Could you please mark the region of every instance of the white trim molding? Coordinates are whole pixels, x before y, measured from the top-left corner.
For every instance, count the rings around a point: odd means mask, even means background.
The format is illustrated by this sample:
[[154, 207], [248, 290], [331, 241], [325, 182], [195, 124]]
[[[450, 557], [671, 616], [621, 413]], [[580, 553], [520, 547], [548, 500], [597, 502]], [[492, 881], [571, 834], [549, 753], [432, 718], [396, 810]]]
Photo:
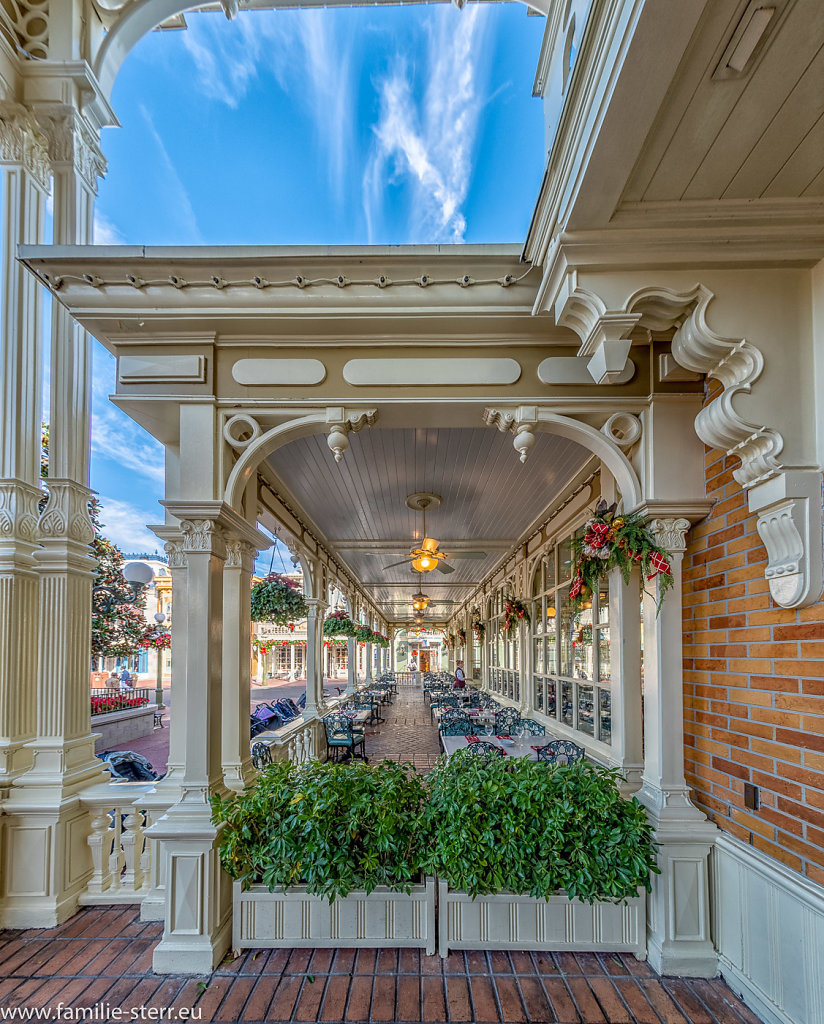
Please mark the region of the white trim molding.
[[824, 1018], [824, 888], [726, 833], [719, 833], [711, 858], [711, 880], [713, 900], [713, 938], [718, 951], [721, 973], [730, 985], [766, 1024], [819, 1024]]

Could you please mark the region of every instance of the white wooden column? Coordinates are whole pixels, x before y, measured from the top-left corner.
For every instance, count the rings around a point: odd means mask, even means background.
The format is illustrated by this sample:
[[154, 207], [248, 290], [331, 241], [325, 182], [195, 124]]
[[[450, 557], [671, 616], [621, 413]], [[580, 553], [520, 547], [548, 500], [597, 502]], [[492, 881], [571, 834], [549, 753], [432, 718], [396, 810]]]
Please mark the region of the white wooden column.
[[[33, 555], [36, 551], [40, 468], [40, 428], [42, 412], [42, 287], [15, 259], [18, 243], [43, 243], [49, 172], [47, 141], [27, 110], [18, 104], [2, 103], [0, 107], [0, 164], [3, 178], [0, 284], [0, 535], [0, 728], [0, 791], [31, 765], [32, 753], [24, 744], [35, 734], [36, 712], [37, 647], [39, 634], [38, 585]], [[12, 925], [0, 909], [0, 925]], [[0, 879], [7, 875], [0, 861]]]
[[710, 930], [708, 861], [717, 830], [691, 802], [684, 775], [683, 722], [682, 601], [682, 562], [690, 523], [686, 517], [652, 519], [649, 526], [658, 544], [673, 553], [671, 565], [674, 584], [655, 613], [660, 580], [648, 581], [643, 600], [644, 638], [644, 772], [638, 798], [647, 808], [654, 827], [661, 875], [652, 875], [652, 891], [648, 903], [648, 954], [651, 965], [662, 974], [704, 977], [714, 977], [718, 968]]
[[347, 681], [346, 694], [354, 694], [357, 686], [357, 645], [355, 639], [350, 636], [347, 640]]
[[371, 643], [367, 643], [364, 648], [365, 654], [365, 681], [368, 683], [372, 682], [373, 678], [373, 670], [372, 666], [373, 662], [373, 646]]
[[620, 570], [616, 568], [609, 575], [609, 594], [611, 730], [612, 766], [619, 768], [625, 780], [622, 789], [625, 795], [636, 792], [641, 784], [643, 768], [641, 675], [641, 604], [640, 573], [637, 568], [633, 570], [628, 584], [624, 584]]
[[[220, 830], [211, 823], [210, 795], [225, 791], [222, 762], [223, 668], [223, 578], [227, 536], [264, 548], [267, 542], [244, 520], [220, 501], [170, 501], [165, 502], [168, 511], [179, 520], [187, 569], [184, 599], [187, 655], [184, 665], [175, 668], [185, 679], [185, 713], [183, 717], [183, 763], [177, 800], [149, 830], [150, 836], [161, 841], [166, 900], [163, 937], [154, 951], [153, 966], [156, 973], [209, 973], [223, 957], [231, 941], [231, 882], [220, 866], [217, 851]], [[176, 610], [175, 631], [180, 627]]]
[[322, 641], [322, 626], [327, 603], [319, 598], [305, 598], [308, 607], [306, 655], [306, 691], [305, 718], [316, 717], [322, 714], [325, 706], [323, 684]]
[[222, 763], [224, 783], [228, 789], [240, 792], [251, 779], [250, 728], [251, 641], [251, 580], [257, 549], [243, 539], [233, 538], [227, 542], [227, 555], [224, 567], [223, 582]]

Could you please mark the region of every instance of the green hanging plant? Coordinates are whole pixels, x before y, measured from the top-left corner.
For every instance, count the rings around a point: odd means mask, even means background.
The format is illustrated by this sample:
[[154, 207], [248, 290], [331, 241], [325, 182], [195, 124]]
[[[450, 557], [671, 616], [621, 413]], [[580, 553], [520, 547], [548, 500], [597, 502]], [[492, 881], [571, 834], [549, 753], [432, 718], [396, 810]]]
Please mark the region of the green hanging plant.
[[671, 567], [672, 554], [657, 544], [648, 529], [642, 513], [615, 514], [616, 504], [608, 505], [603, 499], [595, 508], [582, 533], [572, 539], [572, 552], [574, 574], [570, 592], [573, 608], [579, 609], [599, 587], [600, 583], [613, 568], [619, 568], [626, 585], [634, 567], [638, 566], [648, 582], [659, 577], [658, 613], [664, 597], [674, 583]]
[[271, 573], [252, 584], [251, 595], [251, 618], [253, 622], [270, 622], [285, 626], [307, 617], [308, 607], [298, 583], [280, 574]]
[[324, 620], [323, 627], [323, 635], [327, 637], [356, 637], [356, 630], [360, 628], [344, 611], [337, 611], [332, 613]]

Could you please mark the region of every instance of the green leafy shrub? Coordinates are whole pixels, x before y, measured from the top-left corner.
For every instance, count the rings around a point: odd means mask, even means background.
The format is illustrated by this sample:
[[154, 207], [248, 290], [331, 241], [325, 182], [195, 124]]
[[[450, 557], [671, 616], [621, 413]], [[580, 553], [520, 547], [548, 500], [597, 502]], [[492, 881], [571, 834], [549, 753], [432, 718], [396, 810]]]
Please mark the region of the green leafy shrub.
[[488, 758], [457, 756], [442, 760], [429, 777], [430, 795], [426, 810], [424, 871], [444, 878], [452, 888], [465, 891], [472, 897], [506, 891], [545, 899], [563, 890], [570, 898], [593, 904], [596, 900], [619, 900], [635, 895], [638, 885], [650, 889], [649, 873], [656, 870], [651, 828], [640, 802], [622, 799], [617, 787], [618, 773], [584, 762], [553, 767], [518, 757]]
[[373, 767], [360, 762], [336, 764], [313, 761], [300, 766], [280, 761], [263, 770], [255, 786], [236, 796], [212, 799], [214, 823], [224, 823], [220, 847], [221, 863], [230, 875], [245, 886], [261, 883], [272, 891], [279, 886], [305, 884], [309, 893], [333, 899], [361, 889], [371, 892], [379, 884], [407, 893], [420, 876], [422, 852], [419, 836], [426, 792], [422, 777], [410, 766], [387, 761]]
[[323, 626], [323, 635], [327, 637], [356, 637], [356, 630], [362, 627], [355, 624], [349, 616], [343, 611], [332, 612], [324, 621]]

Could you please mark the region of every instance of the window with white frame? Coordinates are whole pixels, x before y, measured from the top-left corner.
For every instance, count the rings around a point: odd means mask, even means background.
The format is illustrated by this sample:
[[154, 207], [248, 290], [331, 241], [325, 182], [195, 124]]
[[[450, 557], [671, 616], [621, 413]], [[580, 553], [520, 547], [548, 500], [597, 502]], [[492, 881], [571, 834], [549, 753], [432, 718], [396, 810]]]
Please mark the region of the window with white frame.
[[505, 618], [506, 598], [502, 589], [495, 593], [492, 599], [491, 616], [487, 626], [487, 645], [488, 649], [490, 685], [493, 691], [514, 701], [520, 700], [520, 629], [514, 631], [511, 637], [502, 632]]
[[549, 549], [539, 562], [534, 573], [532, 589], [532, 646], [534, 686], [533, 708], [565, 726], [606, 744], [611, 744], [611, 672], [608, 580], [604, 582], [590, 600], [575, 608], [569, 596], [572, 573], [571, 537], [567, 537]]

